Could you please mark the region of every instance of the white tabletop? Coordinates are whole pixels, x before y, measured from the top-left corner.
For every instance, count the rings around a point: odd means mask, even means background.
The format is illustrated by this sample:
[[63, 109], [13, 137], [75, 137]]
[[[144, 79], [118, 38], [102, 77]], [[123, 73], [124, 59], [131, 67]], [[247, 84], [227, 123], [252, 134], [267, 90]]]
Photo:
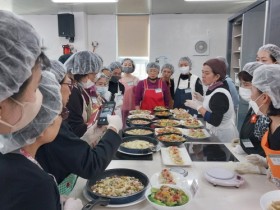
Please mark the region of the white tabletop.
[[[185, 178], [192, 180], [193, 178], [197, 179], [199, 185], [199, 189], [197, 193], [190, 203], [187, 209], [200, 210], [261, 210], [259, 202], [260, 197], [266, 192], [277, 189], [274, 184], [268, 181], [265, 175], [259, 175], [247, 174], [242, 176], [245, 180], [245, 184], [244, 184], [238, 188], [217, 186], [215, 187], [205, 179], [203, 175], [206, 169], [219, 166], [225, 168], [231, 169], [233, 170], [236, 163], [232, 162], [193, 162], [192, 166], [184, 167], [188, 172], [188, 176]], [[153, 161], [125, 160], [113, 160], [108, 167], [108, 169], [115, 168], [128, 168], [138, 170], [144, 173], [150, 178], [154, 173], [159, 172], [167, 166], [162, 164], [161, 156], [160, 152], [153, 154]], [[69, 196], [79, 198], [85, 203], [87, 202], [82, 193], [84, 187], [86, 183], [86, 179], [79, 178], [75, 187]], [[118, 208], [116, 209], [133, 210], [150, 210], [155, 209], [145, 200], [140, 203], [132, 206]], [[109, 209], [109, 207], [96, 206], [94, 209], [99, 210]], [[234, 154], [240, 161], [244, 161], [244, 156], [238, 155]], [[231, 147], [228, 143], [227, 147], [231, 150]]]

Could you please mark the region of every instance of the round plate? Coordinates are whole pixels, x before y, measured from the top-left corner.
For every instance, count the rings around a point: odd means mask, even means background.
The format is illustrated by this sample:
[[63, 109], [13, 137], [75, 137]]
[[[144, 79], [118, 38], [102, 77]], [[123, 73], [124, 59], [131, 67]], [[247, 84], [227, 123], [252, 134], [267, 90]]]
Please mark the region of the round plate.
[[271, 191], [266, 193], [261, 196], [260, 201], [260, 205], [262, 209], [263, 210], [267, 210], [269, 205], [274, 201], [280, 201], [280, 190], [274, 190], [276, 191]]
[[[144, 195], [139, 199], [130, 203], [122, 204], [116, 205], [118, 204], [110, 204], [104, 207], [106, 207], [117, 208], [130, 206], [135, 205], [143, 201], [144, 199], [145, 201], [145, 195]], [[83, 189], [83, 194], [84, 198], [88, 201], [91, 201], [92, 200], [88, 194], [87, 195], [86, 188]]]
[[206, 171], [206, 173], [210, 176], [217, 179], [228, 180], [234, 178], [235, 174], [235, 173], [229, 170], [222, 168], [213, 168]]

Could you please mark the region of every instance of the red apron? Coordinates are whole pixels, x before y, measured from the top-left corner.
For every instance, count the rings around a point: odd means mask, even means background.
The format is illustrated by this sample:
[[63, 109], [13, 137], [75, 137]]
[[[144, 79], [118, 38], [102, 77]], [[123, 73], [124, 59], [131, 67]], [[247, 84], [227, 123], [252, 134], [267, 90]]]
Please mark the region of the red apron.
[[272, 150], [269, 148], [268, 141], [268, 131], [267, 131], [262, 138], [261, 143], [261, 145], [265, 152], [267, 161], [272, 174], [272, 177], [278, 179], [280, 179], [280, 162], [274, 160], [276, 157], [276, 155], [279, 160], [278, 156], [279, 158], [280, 156], [280, 151], [278, 150]]
[[144, 90], [143, 99], [140, 106], [140, 109], [145, 110], [151, 110], [151, 111], [157, 106], [165, 106], [163, 93], [162, 88], [162, 80], [160, 79], [158, 84], [158, 88], [156, 89], [148, 89], [148, 85], [147, 80], [148, 79], [144, 80]]

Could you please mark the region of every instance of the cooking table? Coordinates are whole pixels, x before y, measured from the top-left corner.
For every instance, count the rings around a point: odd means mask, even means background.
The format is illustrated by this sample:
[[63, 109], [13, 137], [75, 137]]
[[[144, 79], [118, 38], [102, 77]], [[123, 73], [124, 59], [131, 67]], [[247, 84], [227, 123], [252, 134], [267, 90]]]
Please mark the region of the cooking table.
[[[233, 170], [236, 162], [194, 162], [190, 167], [182, 167], [188, 171], [188, 175], [185, 179], [191, 180], [196, 179], [198, 182], [199, 188], [195, 196], [186, 209], [201, 210], [261, 210], [259, 202], [260, 197], [266, 192], [277, 189], [275, 185], [267, 180], [265, 175], [246, 174], [241, 176], [245, 179], [245, 183], [238, 188], [217, 186], [215, 187], [205, 179], [203, 175], [205, 170], [214, 167], [222, 167]], [[159, 172], [164, 168], [169, 166], [162, 165], [161, 152], [153, 153], [153, 161], [121, 160], [112, 160], [107, 169], [116, 168], [128, 168], [138, 170], [146, 174], [150, 178], [154, 173]], [[70, 196], [80, 198], [85, 205], [87, 202], [83, 195], [83, 189], [86, 183], [86, 180], [82, 178], [78, 178], [77, 183]], [[122, 207], [116, 209], [133, 210], [152, 210], [154, 209], [145, 199], [144, 201], [132, 206]], [[234, 154], [239, 161], [245, 161], [245, 155], [240, 155]], [[98, 206], [93, 209], [100, 210], [111, 209], [109, 207]], [[229, 143], [224, 145], [232, 152], [232, 147]]]

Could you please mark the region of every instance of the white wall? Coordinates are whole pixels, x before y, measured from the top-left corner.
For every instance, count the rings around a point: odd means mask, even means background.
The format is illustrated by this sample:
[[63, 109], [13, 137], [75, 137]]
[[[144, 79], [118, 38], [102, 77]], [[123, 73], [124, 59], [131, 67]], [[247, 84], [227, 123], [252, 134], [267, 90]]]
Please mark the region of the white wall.
[[[203, 62], [210, 58], [220, 55], [225, 56], [226, 54], [227, 28], [227, 18], [231, 15], [225, 14], [220, 15], [210, 14], [211, 15], [203, 14], [165, 14], [161, 15], [150, 15], [150, 58], [153, 62], [157, 56], [165, 56], [169, 59], [167, 61], [174, 65], [175, 69], [177, 68], [179, 58], [183, 56], [188, 56], [192, 60], [193, 66], [193, 73], [201, 77], [201, 69]], [[208, 36], [210, 40], [210, 52], [209, 56], [192, 56], [192, 37]], [[177, 77], [177, 74], [173, 76]]]
[[92, 46], [91, 43], [96, 40], [99, 44], [95, 51], [97, 53], [103, 58], [104, 64], [106, 66], [110, 64], [111, 62], [116, 61], [117, 51], [117, 37], [116, 16], [114, 15], [89, 15], [88, 18], [88, 49], [92, 50]]
[[[150, 60], [154, 61], [156, 57], [164, 55], [168, 58], [168, 62], [170, 62], [177, 67], [178, 59], [182, 56], [189, 56], [193, 62], [193, 72], [200, 76], [202, 63], [210, 58], [220, 55], [225, 55], [226, 51], [227, 29], [227, 18], [231, 15], [207, 15], [166, 14], [162, 15], [150, 15]], [[73, 44], [77, 50], [92, 50], [91, 41], [96, 41], [100, 44], [95, 51], [103, 57], [105, 67], [111, 62], [116, 60], [117, 52], [117, 24], [115, 15], [87, 15], [84, 13], [74, 13], [75, 17], [75, 40]], [[58, 30], [57, 15], [33, 15], [31, 16], [23, 16], [23, 18], [30, 22], [44, 39], [44, 44], [47, 48], [46, 54], [53, 59], [57, 59], [62, 53], [62, 44], [69, 44], [67, 39], [58, 36]], [[210, 56], [192, 56], [191, 50], [193, 46], [191, 44], [191, 37], [206, 36], [208, 35], [210, 39]]]

